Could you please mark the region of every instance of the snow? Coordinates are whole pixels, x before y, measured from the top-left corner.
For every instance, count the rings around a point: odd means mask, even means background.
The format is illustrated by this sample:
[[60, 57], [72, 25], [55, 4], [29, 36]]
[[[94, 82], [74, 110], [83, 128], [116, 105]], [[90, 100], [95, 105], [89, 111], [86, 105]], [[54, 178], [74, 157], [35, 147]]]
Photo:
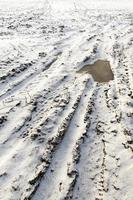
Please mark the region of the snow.
[[[0, 200], [24, 200], [28, 199], [35, 200], [63, 200], [67, 199], [92, 200], [120, 200], [132, 200], [133, 176], [132, 172], [133, 168], [132, 157], [133, 159], [133, 129], [132, 125], [133, 121], [133, 69], [132, 65], [133, 61], [133, 51], [132, 46], [133, 42], [132, 27], [133, 21], [132, 6], [132, 2], [128, 0], [107, 0], [109, 1], [102, 0], [96, 1], [88, 0], [66, 0], [33, 0], [5, 0], [0, 2], [0, 155], [1, 159], [0, 166]], [[114, 76], [112, 81], [99, 83], [94, 81], [92, 76], [88, 72], [78, 73], [85, 66], [92, 66], [99, 60], [108, 61]]]
[[132, 10], [133, 8], [133, 3], [129, 0], [108, 0], [81, 0], [83, 1], [77, 0], [55, 0], [57, 1], [53, 0], [1, 0], [0, 3], [0, 8], [6, 10], [18, 9], [20, 10], [27, 9], [41, 8], [43, 8], [45, 12], [47, 12], [49, 15], [49, 9], [53, 8], [53, 11], [63, 11], [77, 9], [125, 9], [123, 10], [127, 9]]

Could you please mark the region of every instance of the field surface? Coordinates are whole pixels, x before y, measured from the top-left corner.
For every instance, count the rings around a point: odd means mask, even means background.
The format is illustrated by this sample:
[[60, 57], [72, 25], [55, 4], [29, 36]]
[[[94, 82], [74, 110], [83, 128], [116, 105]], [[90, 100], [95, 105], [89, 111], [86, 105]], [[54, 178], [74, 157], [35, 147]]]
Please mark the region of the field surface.
[[104, 1], [71, 1], [37, 1], [28, 0], [28, 2], [11, 0], [10, 3], [6, 0], [0, 2], [0, 200], [117, 200], [133, 200], [133, 14], [131, 10], [130, 1], [109, 1], [108, 4]]

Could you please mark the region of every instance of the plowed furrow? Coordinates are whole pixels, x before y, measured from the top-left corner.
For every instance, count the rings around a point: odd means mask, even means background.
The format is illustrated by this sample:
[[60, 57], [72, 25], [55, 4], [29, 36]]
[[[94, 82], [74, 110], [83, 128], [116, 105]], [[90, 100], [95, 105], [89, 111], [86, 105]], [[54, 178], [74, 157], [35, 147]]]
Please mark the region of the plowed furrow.
[[[70, 123], [64, 138], [60, 146], [55, 154], [49, 169], [48, 171], [42, 180], [42, 181], [38, 189], [33, 198], [33, 199], [37, 199], [38, 197], [41, 199], [54, 199], [52, 198], [59, 199], [65, 197], [68, 191], [71, 184], [72, 184], [73, 180], [75, 177], [74, 171], [71, 171], [73, 166], [74, 159], [73, 155], [75, 146], [78, 141], [83, 134], [85, 129], [84, 119], [84, 115], [86, 114], [88, 98], [92, 97], [91, 96], [91, 91], [89, 91], [88, 86], [86, 87], [84, 91], [80, 100], [80, 102], [78, 106]], [[51, 183], [52, 180], [52, 185]]]

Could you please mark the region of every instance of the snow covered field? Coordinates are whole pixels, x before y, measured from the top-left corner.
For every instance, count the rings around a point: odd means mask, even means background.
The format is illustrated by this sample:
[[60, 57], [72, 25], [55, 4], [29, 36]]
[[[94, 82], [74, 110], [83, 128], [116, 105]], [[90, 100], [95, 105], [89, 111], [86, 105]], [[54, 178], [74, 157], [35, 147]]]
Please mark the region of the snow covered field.
[[[133, 80], [133, 17], [131, 1], [98, 1], [86, 0], [78, 1], [50, 0], [52, 1], [38, 0], [9, 0], [0, 1], [0, 200], [110, 200], [133, 200]], [[85, 72], [79, 73], [85, 65], [93, 65], [97, 60], [109, 61], [113, 75], [110, 81], [105, 83], [101, 83], [95, 82], [90, 74]]]

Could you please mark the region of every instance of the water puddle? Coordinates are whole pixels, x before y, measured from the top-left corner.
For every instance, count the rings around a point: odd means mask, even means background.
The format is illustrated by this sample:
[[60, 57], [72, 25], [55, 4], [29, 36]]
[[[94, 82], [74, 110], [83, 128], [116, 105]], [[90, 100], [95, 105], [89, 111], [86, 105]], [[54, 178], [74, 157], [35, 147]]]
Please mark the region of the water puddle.
[[95, 81], [101, 83], [109, 82], [109, 81], [114, 79], [114, 77], [113, 73], [111, 69], [110, 63], [109, 61], [101, 60], [96, 60], [98, 61], [94, 62], [94, 64], [90, 64], [86, 65], [79, 70], [78, 73], [87, 73], [91, 74], [94, 80]]

